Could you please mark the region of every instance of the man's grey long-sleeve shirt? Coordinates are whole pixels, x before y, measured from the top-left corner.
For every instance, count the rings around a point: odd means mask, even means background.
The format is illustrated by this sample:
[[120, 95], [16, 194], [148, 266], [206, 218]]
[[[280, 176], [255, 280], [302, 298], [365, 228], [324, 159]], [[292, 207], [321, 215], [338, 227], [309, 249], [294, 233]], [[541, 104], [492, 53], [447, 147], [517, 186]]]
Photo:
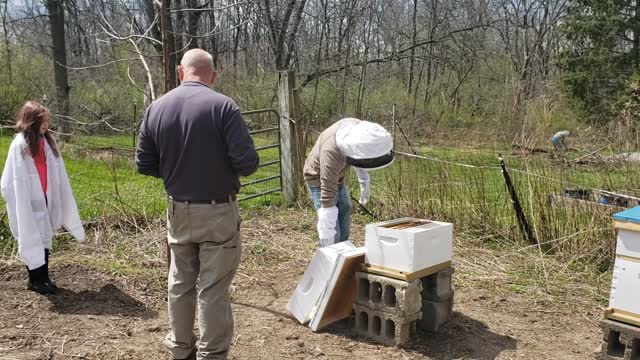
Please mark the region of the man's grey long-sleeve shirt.
[[136, 156], [137, 171], [142, 174], [162, 178], [168, 195], [178, 200], [187, 201], [197, 201], [222, 199], [239, 191], [240, 187], [239, 176], [248, 176], [255, 172], [259, 163], [259, 158], [240, 111], [234, 101], [199, 82], [186, 81], [154, 102], [148, 107], [141, 125]]

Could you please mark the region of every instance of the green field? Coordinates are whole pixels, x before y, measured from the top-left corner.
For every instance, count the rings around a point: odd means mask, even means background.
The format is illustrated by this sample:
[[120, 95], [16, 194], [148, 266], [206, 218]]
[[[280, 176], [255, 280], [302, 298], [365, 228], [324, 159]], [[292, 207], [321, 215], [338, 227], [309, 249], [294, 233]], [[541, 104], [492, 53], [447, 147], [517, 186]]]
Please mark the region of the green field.
[[[417, 159], [399, 155], [396, 162], [386, 169], [372, 172], [372, 201], [367, 207], [377, 216], [382, 219], [412, 216], [453, 222], [459, 239], [482, 239], [496, 247], [506, 243], [527, 246], [518, 228], [514, 212], [498, 162], [498, 154], [509, 151], [500, 148], [480, 149], [423, 146], [415, 148], [417, 152], [429, 159]], [[640, 166], [627, 163], [604, 163], [596, 165], [578, 165], [570, 160], [581, 155], [572, 152], [565, 158], [545, 154], [525, 157], [505, 155], [505, 159], [525, 213], [544, 252], [566, 258], [571, 262], [574, 257], [607, 267], [612, 256], [614, 235], [609, 218], [613, 209], [595, 204], [585, 207], [562, 206], [551, 202], [549, 196], [563, 194], [565, 189], [578, 188], [607, 190], [634, 196], [640, 195]], [[80, 137], [62, 147], [68, 171], [83, 221], [126, 216], [140, 219], [161, 218], [165, 210], [164, 189], [160, 180], [135, 173], [133, 140], [130, 136]], [[276, 193], [241, 202], [244, 209], [283, 205], [281, 193]], [[240, 198], [280, 187], [278, 179], [242, 188]], [[279, 174], [279, 166], [274, 165], [261, 168], [252, 177], [241, 179], [243, 183]], [[261, 163], [278, 160], [278, 148], [260, 151]], [[11, 138], [3, 135], [0, 139], [0, 157], [5, 158]], [[275, 137], [260, 136], [255, 139], [257, 147], [276, 143]], [[352, 171], [348, 180], [353, 196], [357, 198], [359, 193], [356, 179]], [[411, 152], [398, 144], [399, 151]], [[361, 221], [370, 222], [371, 218], [367, 216]]]

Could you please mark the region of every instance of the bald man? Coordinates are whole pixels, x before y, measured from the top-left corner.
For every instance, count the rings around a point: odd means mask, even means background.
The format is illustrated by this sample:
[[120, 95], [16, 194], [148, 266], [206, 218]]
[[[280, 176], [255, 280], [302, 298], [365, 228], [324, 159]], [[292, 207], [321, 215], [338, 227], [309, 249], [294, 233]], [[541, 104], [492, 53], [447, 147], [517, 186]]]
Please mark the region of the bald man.
[[[152, 103], [147, 110], [141, 126], [136, 158], [137, 172], [163, 179], [167, 194], [168, 240], [171, 258], [168, 280], [168, 310], [171, 330], [164, 341], [175, 359], [226, 359], [233, 333], [233, 321], [229, 297], [229, 288], [240, 261], [241, 238], [239, 209], [236, 197], [240, 187], [239, 176], [248, 176], [257, 170], [259, 159], [240, 111], [234, 101], [209, 88], [217, 78], [211, 55], [200, 49], [193, 49], [185, 53], [178, 68], [181, 85]], [[199, 309], [199, 324], [200, 336], [196, 349], [196, 339], [193, 332], [197, 302]]]

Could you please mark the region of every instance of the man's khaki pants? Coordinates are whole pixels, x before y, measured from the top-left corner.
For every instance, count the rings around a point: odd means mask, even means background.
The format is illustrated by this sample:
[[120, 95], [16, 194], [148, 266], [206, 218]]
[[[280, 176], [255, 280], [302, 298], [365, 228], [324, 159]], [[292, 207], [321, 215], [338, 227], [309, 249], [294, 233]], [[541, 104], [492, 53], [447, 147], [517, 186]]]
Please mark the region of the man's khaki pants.
[[197, 284], [197, 301], [199, 309], [199, 323], [200, 337], [198, 345], [197, 359], [226, 359], [233, 333], [233, 319], [230, 303], [229, 288], [240, 261], [241, 248], [239, 207], [237, 202], [218, 204], [192, 204], [172, 201], [168, 199], [168, 237], [171, 259], [168, 281], [168, 308], [171, 330], [166, 338], [165, 343], [175, 359], [187, 358], [195, 346], [194, 326], [196, 306], [196, 282]]

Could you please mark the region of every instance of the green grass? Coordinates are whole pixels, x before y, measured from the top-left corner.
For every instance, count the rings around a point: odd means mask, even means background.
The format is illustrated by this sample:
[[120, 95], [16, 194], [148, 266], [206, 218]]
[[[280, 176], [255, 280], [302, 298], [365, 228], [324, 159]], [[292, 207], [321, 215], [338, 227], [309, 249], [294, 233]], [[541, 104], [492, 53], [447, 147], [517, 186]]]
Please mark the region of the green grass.
[[[162, 214], [165, 208], [165, 194], [163, 185], [161, 180], [136, 173], [134, 161], [134, 147], [130, 136], [93, 136], [76, 138], [73, 142], [62, 146], [65, 163], [82, 218], [87, 219], [124, 213], [131, 213], [148, 216], [156, 216]], [[239, 198], [279, 187], [279, 179], [269, 181], [242, 188]], [[251, 207], [281, 204], [281, 195], [277, 193], [243, 202], [242, 206]], [[252, 176], [241, 179], [242, 183], [279, 174], [278, 164], [261, 168]], [[278, 160], [278, 148], [259, 151], [261, 162]], [[0, 157], [5, 160], [7, 151], [12, 138], [8, 136], [0, 136]], [[272, 144], [276, 139], [265, 137], [260, 137], [255, 140], [257, 146]], [[103, 148], [115, 148], [123, 151], [111, 152]]]
[[[372, 173], [372, 201], [368, 206], [373, 212], [385, 218], [412, 216], [454, 222], [457, 233], [466, 238], [483, 238], [488, 246], [500, 248], [503, 241], [525, 245], [518, 229], [512, 205], [499, 167], [498, 153], [509, 153], [508, 148], [486, 149], [462, 149], [440, 146], [423, 146], [416, 149], [433, 160], [414, 159], [400, 156], [392, 166]], [[574, 208], [554, 205], [549, 202], [549, 194], [561, 194], [568, 188], [603, 189], [636, 196], [640, 195], [640, 166], [631, 164], [608, 164], [597, 166], [578, 166], [547, 155], [524, 157], [505, 155], [505, 160], [526, 215], [532, 225], [545, 253], [575, 259], [592, 261], [606, 267], [613, 254], [614, 233], [611, 227], [610, 214], [595, 205], [589, 208]], [[161, 180], [137, 174], [134, 167], [132, 139], [129, 135], [108, 137], [81, 137], [63, 147], [66, 164], [82, 218], [88, 220], [107, 216], [132, 215], [146, 217], [163, 217], [165, 206], [165, 193]], [[277, 193], [242, 202], [244, 208], [277, 206], [283, 203], [281, 194]], [[241, 188], [240, 198], [279, 187], [278, 179]], [[279, 174], [279, 166], [262, 167], [253, 176], [242, 179], [243, 183]], [[260, 151], [261, 163], [278, 159], [278, 148]], [[273, 135], [255, 137], [256, 147], [277, 143]], [[0, 136], [0, 157], [5, 158], [11, 136]], [[354, 197], [358, 198], [358, 184], [352, 171], [348, 182]], [[0, 232], [0, 241], [11, 238], [7, 231]], [[103, 148], [117, 148], [114, 153]]]
[[[134, 149], [135, 147], [134, 139], [133, 135], [107, 136], [89, 136], [83, 135], [74, 138], [72, 142], [88, 147], [120, 148], [127, 149]], [[137, 132], [136, 134], [135, 140], [137, 143]]]
[[[161, 179], [140, 175], [135, 171], [133, 142], [130, 136], [101, 136], [79, 137], [61, 146], [66, 167], [81, 217], [85, 222], [101, 218], [131, 216], [139, 219], [162, 217], [166, 208], [164, 187]], [[267, 195], [241, 202], [242, 208], [252, 208], [272, 206], [278, 206], [283, 203], [281, 193]], [[281, 187], [278, 179], [241, 188], [239, 198]], [[0, 226], [0, 254], [16, 252], [15, 242], [6, 226]], [[240, 179], [243, 183], [279, 174], [279, 165], [261, 167], [253, 176]], [[0, 138], [0, 157], [4, 163], [12, 137], [4, 133]], [[259, 151], [261, 162], [277, 160], [279, 155], [278, 148]], [[257, 147], [276, 143], [275, 137], [261, 136], [254, 139]], [[118, 149], [114, 151], [106, 151], [105, 148]], [[4, 208], [4, 201], [1, 201], [0, 208]], [[65, 242], [57, 241], [57, 245]]]

